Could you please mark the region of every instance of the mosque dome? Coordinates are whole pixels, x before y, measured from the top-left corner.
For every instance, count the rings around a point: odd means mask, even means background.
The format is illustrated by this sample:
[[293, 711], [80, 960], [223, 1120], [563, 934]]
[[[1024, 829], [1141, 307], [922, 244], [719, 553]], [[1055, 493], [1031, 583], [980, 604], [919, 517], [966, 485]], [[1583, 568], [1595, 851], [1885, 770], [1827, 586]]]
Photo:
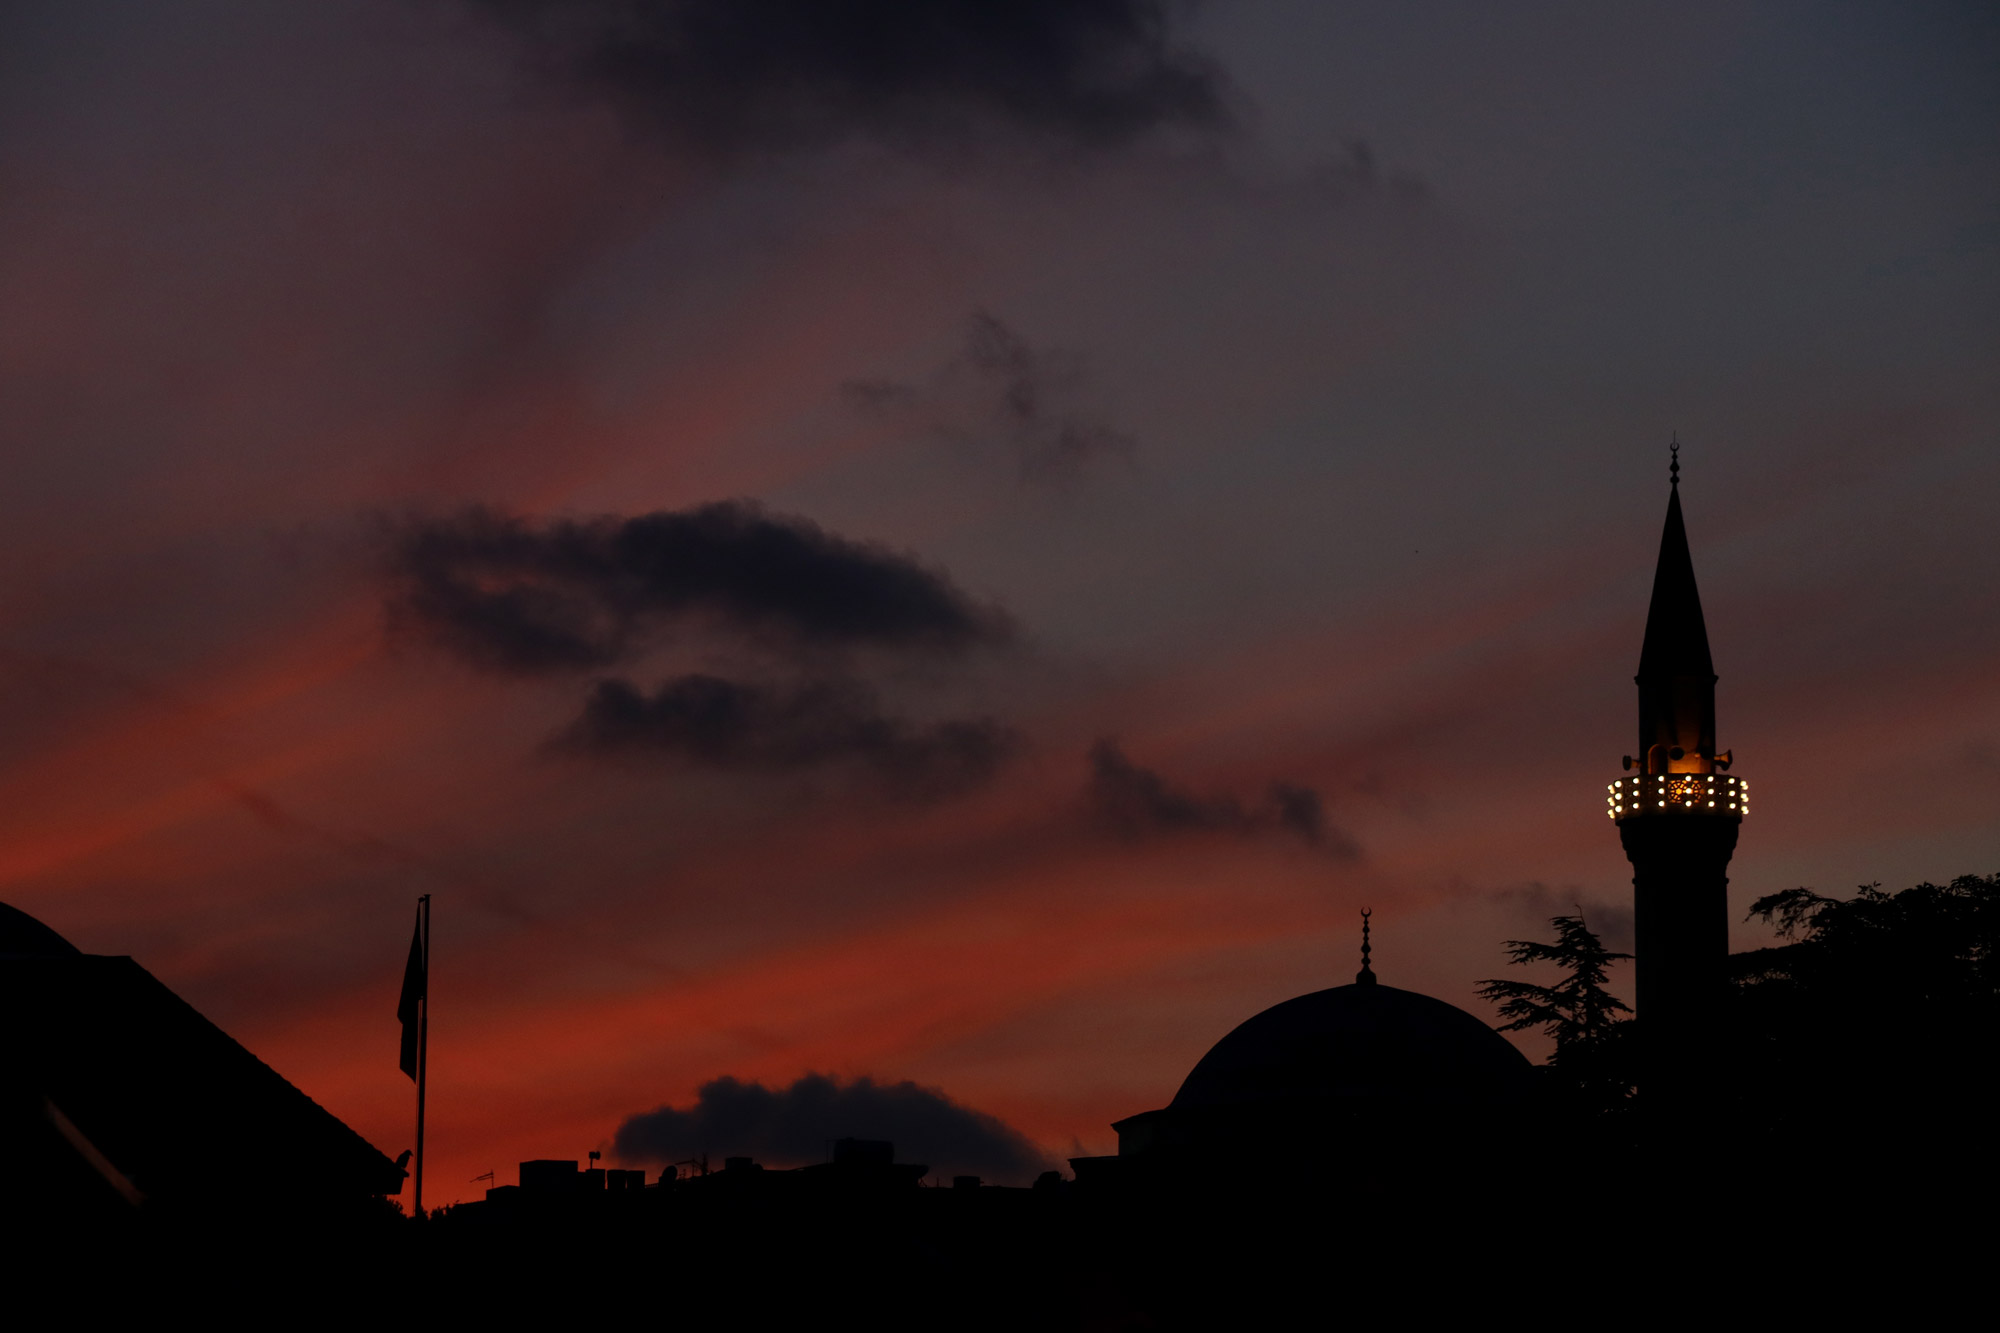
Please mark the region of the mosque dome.
[[[1148, 1171], [1222, 1156], [1288, 1164], [1295, 1170], [1346, 1169], [1359, 1130], [1378, 1152], [1393, 1143], [1416, 1152], [1433, 1167], [1472, 1144], [1485, 1144], [1534, 1113], [1543, 1091], [1533, 1065], [1506, 1039], [1480, 1019], [1442, 1000], [1380, 984], [1369, 963], [1368, 913], [1363, 912], [1362, 967], [1354, 984], [1316, 991], [1273, 1006], [1242, 1023], [1215, 1044], [1192, 1069], [1169, 1105], [1117, 1120], [1118, 1159], [1146, 1159]], [[1079, 1171], [1092, 1171], [1105, 1159], [1076, 1158]]]
[[35, 918], [5, 903], [0, 903], [0, 957], [73, 957], [81, 952], [56, 932]]
[[1475, 1016], [1435, 998], [1378, 984], [1366, 973], [1360, 983], [1313, 992], [1273, 1006], [1242, 1023], [1213, 1047], [1190, 1072], [1170, 1105], [1174, 1112], [1232, 1112], [1284, 1105], [1445, 1111], [1514, 1104], [1534, 1094], [1532, 1065], [1511, 1043]]

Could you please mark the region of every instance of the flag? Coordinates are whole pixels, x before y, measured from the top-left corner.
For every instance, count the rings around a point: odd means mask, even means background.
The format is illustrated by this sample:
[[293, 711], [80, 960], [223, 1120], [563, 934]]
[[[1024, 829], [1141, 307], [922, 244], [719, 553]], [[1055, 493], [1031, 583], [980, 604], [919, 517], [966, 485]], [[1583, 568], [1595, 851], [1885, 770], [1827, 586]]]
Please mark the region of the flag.
[[397, 1016], [401, 1024], [400, 1069], [415, 1080], [418, 1066], [419, 1016], [427, 995], [427, 971], [423, 948], [421, 907], [414, 931], [397, 1011]]

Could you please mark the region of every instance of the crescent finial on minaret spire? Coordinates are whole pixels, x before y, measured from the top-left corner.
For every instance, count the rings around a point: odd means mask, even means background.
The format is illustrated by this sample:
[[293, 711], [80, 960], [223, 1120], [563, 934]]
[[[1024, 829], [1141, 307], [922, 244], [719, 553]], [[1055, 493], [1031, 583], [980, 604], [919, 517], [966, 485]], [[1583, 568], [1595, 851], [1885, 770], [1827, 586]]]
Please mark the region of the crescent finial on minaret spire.
[[1356, 978], [1356, 984], [1365, 985], [1373, 985], [1377, 983], [1377, 979], [1372, 971], [1370, 964], [1370, 956], [1369, 919], [1372, 914], [1371, 910], [1365, 908], [1361, 910], [1362, 922], [1362, 944], [1361, 948], [1362, 962], [1361, 968]]
[[1677, 430], [1672, 433], [1670, 448], [1671, 458], [1670, 467], [1670, 484], [1677, 489], [1679, 472]]

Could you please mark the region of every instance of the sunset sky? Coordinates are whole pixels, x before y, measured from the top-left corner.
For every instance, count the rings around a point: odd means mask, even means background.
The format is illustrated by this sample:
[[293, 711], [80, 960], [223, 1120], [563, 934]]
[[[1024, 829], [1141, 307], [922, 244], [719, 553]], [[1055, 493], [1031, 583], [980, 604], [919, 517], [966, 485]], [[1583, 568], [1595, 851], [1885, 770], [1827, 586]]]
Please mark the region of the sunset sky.
[[393, 1012], [417, 894], [435, 895], [429, 1203], [477, 1197], [479, 1173], [608, 1146], [621, 1122], [715, 1081], [912, 1080], [1016, 1128], [1050, 1161], [1114, 1149], [1111, 1120], [1165, 1103], [1203, 1050], [1260, 1008], [1353, 977], [1365, 905], [1381, 980], [1471, 1008], [1513, 939], [1577, 904], [1614, 944], [1630, 944], [1629, 875], [1601, 795], [1634, 743], [1636, 663], [1673, 435], [1719, 683], [1719, 738], [1759, 796], [1733, 862], [1731, 904], [1804, 883], [1832, 893], [2000, 870], [2000, 11], [1981, 3], [1466, 3], [702, 0], [23, 0], [0, 15], [0, 896], [92, 952], [128, 954], [391, 1156], [413, 1138]]

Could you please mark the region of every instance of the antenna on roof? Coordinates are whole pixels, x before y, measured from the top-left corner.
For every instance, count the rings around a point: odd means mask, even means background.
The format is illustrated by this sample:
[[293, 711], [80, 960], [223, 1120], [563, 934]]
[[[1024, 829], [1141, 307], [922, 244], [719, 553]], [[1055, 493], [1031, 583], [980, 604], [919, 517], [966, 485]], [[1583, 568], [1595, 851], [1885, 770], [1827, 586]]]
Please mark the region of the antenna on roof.
[[1370, 966], [1370, 932], [1369, 919], [1372, 914], [1371, 910], [1365, 908], [1361, 910], [1362, 922], [1361, 968], [1356, 978], [1356, 985], [1375, 985], [1377, 980]]

